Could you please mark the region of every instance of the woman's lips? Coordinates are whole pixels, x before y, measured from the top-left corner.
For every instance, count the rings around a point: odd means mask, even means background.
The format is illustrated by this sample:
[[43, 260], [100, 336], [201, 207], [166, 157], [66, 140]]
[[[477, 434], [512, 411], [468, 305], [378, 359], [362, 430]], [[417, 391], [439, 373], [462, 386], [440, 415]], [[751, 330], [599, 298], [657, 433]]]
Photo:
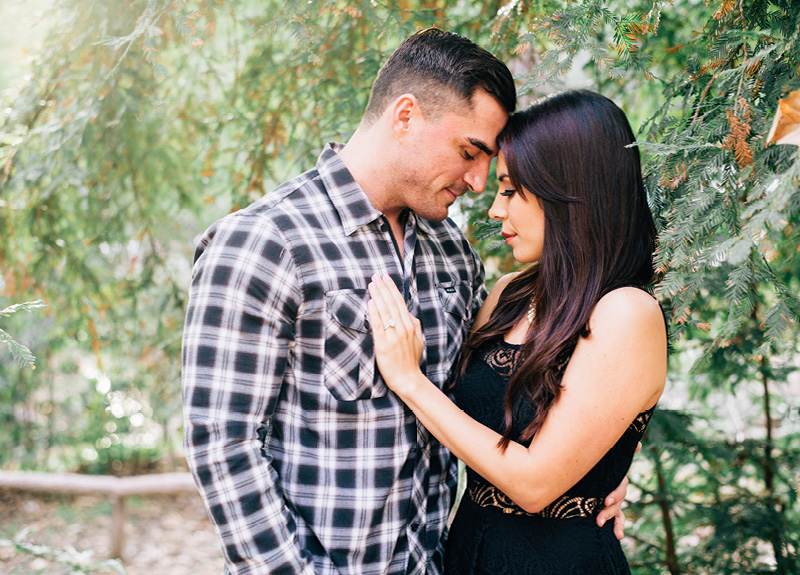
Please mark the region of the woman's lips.
[[501, 234], [505, 239], [507, 244], [509, 243], [510, 239], [511, 239], [517, 235], [503, 232], [501, 232]]

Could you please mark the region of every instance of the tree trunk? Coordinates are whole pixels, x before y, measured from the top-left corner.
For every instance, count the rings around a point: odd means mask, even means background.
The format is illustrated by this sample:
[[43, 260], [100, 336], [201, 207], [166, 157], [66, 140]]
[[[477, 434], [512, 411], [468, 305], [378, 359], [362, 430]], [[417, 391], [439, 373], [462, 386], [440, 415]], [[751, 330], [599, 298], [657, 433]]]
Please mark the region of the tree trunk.
[[[763, 402], [766, 432], [763, 463], [765, 484], [768, 505], [777, 507], [778, 503], [774, 496], [774, 484], [775, 464], [773, 456], [773, 428], [772, 424], [768, 368], [768, 357], [762, 356], [760, 362], [760, 371], [763, 388]], [[787, 575], [787, 562], [784, 556], [781, 533], [778, 529], [769, 528], [769, 538], [775, 555], [777, 575]], [[778, 509], [772, 510], [779, 514]]]
[[679, 575], [681, 571], [677, 559], [675, 543], [675, 538], [665, 478], [662, 472], [660, 460], [660, 454], [657, 447], [651, 447], [654, 457], [658, 487], [658, 491], [655, 498], [661, 510], [665, 534], [665, 564], [671, 575]]

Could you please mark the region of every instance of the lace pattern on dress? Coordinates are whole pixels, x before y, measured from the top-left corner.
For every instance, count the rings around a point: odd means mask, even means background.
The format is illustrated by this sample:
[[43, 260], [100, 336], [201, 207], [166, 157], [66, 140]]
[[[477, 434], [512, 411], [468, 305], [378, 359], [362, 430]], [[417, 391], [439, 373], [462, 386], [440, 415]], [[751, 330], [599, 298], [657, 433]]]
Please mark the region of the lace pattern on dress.
[[503, 492], [490, 484], [476, 481], [471, 481], [467, 489], [467, 493], [471, 500], [482, 507], [495, 507], [501, 509], [503, 513], [509, 514], [561, 519], [580, 517], [593, 517], [600, 508], [602, 502], [600, 498], [594, 498], [565, 495], [560, 497], [552, 503], [536, 513], [527, 512], [516, 504]]
[[480, 354], [480, 359], [501, 377], [505, 379], [509, 379], [515, 371], [517, 366], [517, 361], [519, 357], [519, 347], [514, 345], [503, 342], [498, 342], [489, 346]]
[[[501, 377], [509, 380], [519, 366], [521, 354], [521, 346], [517, 344], [512, 344], [501, 340], [487, 347], [480, 355], [480, 359]], [[575, 348], [575, 343], [566, 346], [560, 353], [555, 360], [555, 371], [558, 377], [562, 377], [570, 360]]]
[[637, 416], [628, 428], [633, 430], [639, 434], [643, 434], [652, 414], [654, 413], [655, 405], [649, 409], [637, 415]]

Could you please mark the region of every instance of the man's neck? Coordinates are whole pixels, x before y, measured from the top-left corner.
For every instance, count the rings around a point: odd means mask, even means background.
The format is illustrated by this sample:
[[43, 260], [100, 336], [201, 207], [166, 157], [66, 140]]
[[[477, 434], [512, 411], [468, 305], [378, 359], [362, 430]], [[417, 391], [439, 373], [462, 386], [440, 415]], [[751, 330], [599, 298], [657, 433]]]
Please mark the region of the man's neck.
[[381, 151], [386, 149], [386, 142], [382, 142], [379, 133], [379, 128], [364, 130], [360, 128], [355, 132], [343, 149], [338, 152], [339, 157], [348, 169], [354, 179], [362, 189], [373, 207], [382, 213], [387, 220], [399, 251], [402, 260], [404, 252], [404, 228], [402, 215], [406, 207], [390, 205], [388, 199], [392, 197], [388, 190], [392, 179], [386, 177], [388, 167], [386, 163], [392, 161], [382, 155]]
[[401, 216], [407, 206], [393, 205], [389, 199], [397, 195], [391, 193], [392, 178], [386, 176], [390, 170], [391, 154], [386, 153], [387, 144], [385, 137], [381, 137], [379, 126], [374, 126], [366, 130], [359, 127], [344, 147], [338, 153], [339, 157], [348, 169], [354, 179], [362, 189], [373, 207], [382, 213], [390, 224], [395, 234], [402, 242], [402, 231]]

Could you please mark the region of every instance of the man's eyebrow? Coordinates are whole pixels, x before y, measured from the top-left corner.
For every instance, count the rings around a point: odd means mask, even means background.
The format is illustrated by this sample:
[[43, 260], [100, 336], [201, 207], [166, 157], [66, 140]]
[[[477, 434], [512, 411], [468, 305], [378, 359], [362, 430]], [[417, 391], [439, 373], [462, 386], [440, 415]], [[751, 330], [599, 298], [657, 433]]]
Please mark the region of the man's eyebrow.
[[492, 148], [482, 141], [478, 139], [474, 138], [468, 138], [469, 143], [476, 147], [485, 153], [490, 156], [494, 156], [495, 152]]

